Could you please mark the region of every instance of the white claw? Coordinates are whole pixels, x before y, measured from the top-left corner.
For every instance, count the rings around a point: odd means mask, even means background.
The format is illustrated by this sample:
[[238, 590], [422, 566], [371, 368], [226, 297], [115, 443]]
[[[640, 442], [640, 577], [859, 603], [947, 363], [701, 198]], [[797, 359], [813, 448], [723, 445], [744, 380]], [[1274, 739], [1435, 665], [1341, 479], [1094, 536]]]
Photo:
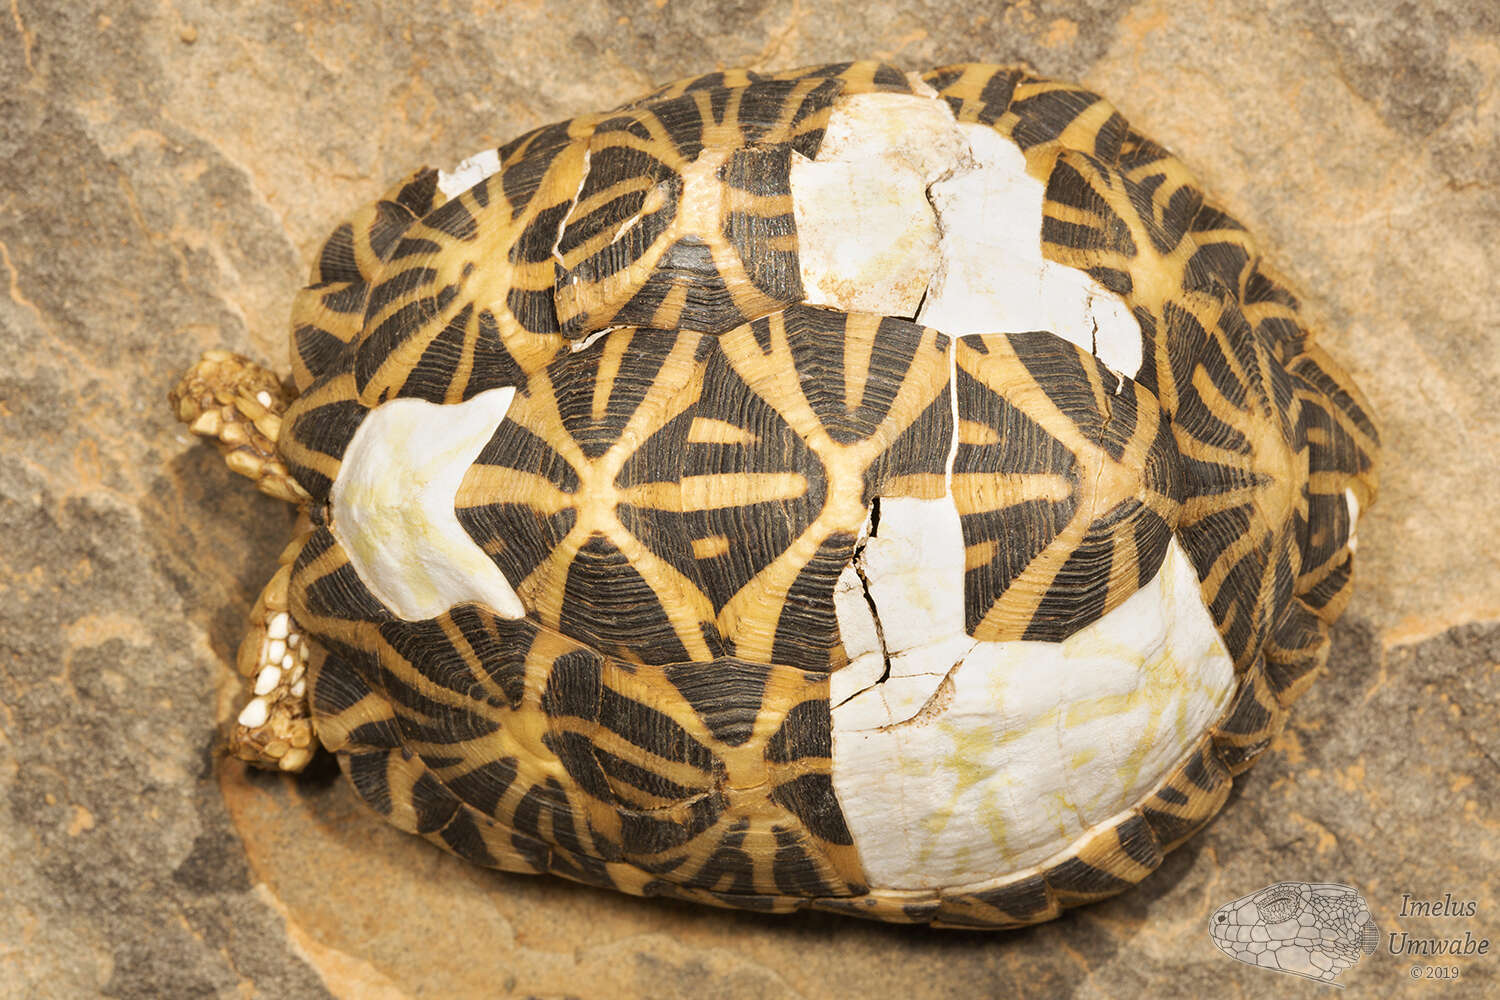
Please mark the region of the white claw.
[[290, 628], [290, 619], [288, 613], [279, 611], [270, 621], [267, 626], [267, 638], [274, 640], [280, 639], [284, 640], [288, 639]]
[[281, 639], [273, 639], [269, 644], [263, 662], [272, 663], [276, 663], [280, 662], [287, 652], [285, 640]]

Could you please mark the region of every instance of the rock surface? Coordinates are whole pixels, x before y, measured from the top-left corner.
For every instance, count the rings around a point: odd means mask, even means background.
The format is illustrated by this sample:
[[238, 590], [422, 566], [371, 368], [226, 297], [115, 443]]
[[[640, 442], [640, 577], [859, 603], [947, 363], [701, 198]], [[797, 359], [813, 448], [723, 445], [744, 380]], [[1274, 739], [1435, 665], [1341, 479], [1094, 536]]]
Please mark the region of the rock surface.
[[[1258, 12], [1221, 1], [803, 4], [799, 0], [415, 5], [256, 4], [12, 1], [0, 20], [0, 417], [0, 997], [388, 997], [1275, 996], [1295, 984], [1220, 955], [1205, 930], [1215, 907], [1277, 880], [1344, 881], [1361, 888], [1384, 932], [1492, 938], [1489, 956], [1416, 962], [1458, 966], [1457, 984], [1410, 982], [1411, 958], [1380, 951], [1343, 976], [1379, 996], [1485, 996], [1500, 984], [1500, 517], [1496, 513], [1500, 315], [1493, 264], [1500, 219], [1500, 10], [1464, 0], [1394, 7], [1379, 0], [1286, 0]], [[1381, 499], [1361, 524], [1357, 595], [1338, 631], [1331, 666], [1217, 821], [1138, 890], [1032, 931], [996, 936], [912, 930], [815, 915], [775, 919], [620, 897], [562, 882], [474, 870], [367, 814], [326, 763], [298, 781], [247, 773], [215, 756], [216, 722], [229, 712], [233, 655], [245, 613], [287, 536], [288, 511], [249, 489], [174, 423], [163, 398], [172, 381], [207, 347], [229, 347], [283, 367], [288, 308], [316, 244], [337, 220], [416, 164], [446, 165], [538, 124], [621, 102], [660, 82], [719, 66], [785, 67], [871, 54], [913, 68], [960, 60], [1027, 61], [1044, 73], [1085, 81], [1180, 156], [1298, 282], [1324, 343], [1352, 372], [1382, 416], [1388, 454]], [[1442, 897], [1476, 902], [1472, 918], [1403, 918], [1401, 896]]]

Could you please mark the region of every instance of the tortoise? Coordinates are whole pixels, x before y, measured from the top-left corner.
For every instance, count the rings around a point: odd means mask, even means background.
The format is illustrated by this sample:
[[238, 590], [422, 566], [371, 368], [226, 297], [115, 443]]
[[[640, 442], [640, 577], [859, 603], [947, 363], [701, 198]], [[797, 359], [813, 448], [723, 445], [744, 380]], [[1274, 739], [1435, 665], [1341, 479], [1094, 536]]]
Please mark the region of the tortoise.
[[478, 865], [769, 913], [811, 908], [898, 922], [995, 929], [1035, 923], [1130, 887], [1212, 818], [1327, 659], [1331, 623], [1349, 600], [1357, 514], [1374, 499], [1379, 435], [1349, 376], [1314, 341], [1296, 301], [1241, 224], [1203, 194], [1186, 168], [1095, 93], [1012, 66], [953, 65], [914, 74], [871, 61], [778, 72], [720, 71], [669, 85], [619, 108], [541, 127], [448, 170], [420, 169], [334, 229], [293, 306], [290, 382], [236, 354], [211, 352], [171, 394], [179, 416], [267, 492], [301, 507], [294, 538], [255, 607], [237, 665], [254, 687], [228, 741], [249, 762], [294, 772], [327, 747], [364, 801], [392, 823]]

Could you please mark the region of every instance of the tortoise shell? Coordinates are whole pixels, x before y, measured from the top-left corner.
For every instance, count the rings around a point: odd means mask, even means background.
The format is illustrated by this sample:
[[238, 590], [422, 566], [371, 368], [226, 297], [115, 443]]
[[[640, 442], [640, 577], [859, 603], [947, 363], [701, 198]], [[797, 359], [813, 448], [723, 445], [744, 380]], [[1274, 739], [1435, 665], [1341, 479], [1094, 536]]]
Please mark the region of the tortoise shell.
[[305, 496], [312, 527], [288, 559], [290, 619], [326, 654], [309, 672], [312, 725], [366, 802], [395, 824], [482, 866], [553, 874], [624, 891], [768, 911], [812, 907], [901, 922], [997, 928], [1039, 921], [1136, 883], [1214, 815], [1328, 655], [1328, 627], [1348, 598], [1355, 516], [1373, 497], [1377, 434], [1358, 390], [1318, 346], [1243, 227], [1204, 196], [1185, 167], [1093, 93], [1012, 68], [966, 64], [910, 74], [874, 62], [777, 73], [721, 72], [673, 84], [618, 109], [541, 127], [448, 173], [422, 169], [332, 233], [294, 310], [294, 401], [279, 430], [278, 457]]

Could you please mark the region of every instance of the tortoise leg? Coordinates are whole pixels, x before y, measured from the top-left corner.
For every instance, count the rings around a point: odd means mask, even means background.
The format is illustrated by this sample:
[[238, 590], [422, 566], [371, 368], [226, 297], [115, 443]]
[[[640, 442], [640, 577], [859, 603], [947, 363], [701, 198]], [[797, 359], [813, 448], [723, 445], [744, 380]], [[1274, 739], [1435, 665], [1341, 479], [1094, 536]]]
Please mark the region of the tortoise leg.
[[237, 652], [237, 668], [244, 677], [252, 680], [252, 697], [240, 710], [227, 737], [229, 753], [257, 767], [292, 772], [303, 770], [316, 750], [308, 693], [308, 668], [310, 653], [308, 642], [289, 614], [288, 590], [293, 564], [313, 529], [305, 514], [299, 521], [294, 539], [281, 553], [276, 572], [260, 594], [250, 614], [250, 626]]
[[[288, 612], [288, 589], [293, 563], [312, 530], [305, 509], [297, 524], [292, 542], [282, 551], [277, 569], [251, 609], [249, 628], [236, 654], [238, 671], [252, 682], [253, 694], [233, 722], [227, 741], [229, 753], [257, 767], [294, 772], [306, 767], [316, 748], [307, 691], [308, 644]], [[224, 351], [210, 351], [184, 376], [168, 396], [175, 412], [194, 434], [214, 440], [230, 468], [252, 480], [264, 493], [289, 502], [305, 505], [310, 499], [275, 452], [283, 415], [291, 399], [276, 374], [242, 356]]]
[[231, 469], [253, 480], [263, 492], [288, 502], [303, 503], [310, 499], [276, 454], [276, 442], [280, 432], [282, 416], [291, 400], [276, 374], [242, 356], [225, 351], [210, 351], [184, 376], [168, 396], [177, 415], [197, 435], [214, 440]]

